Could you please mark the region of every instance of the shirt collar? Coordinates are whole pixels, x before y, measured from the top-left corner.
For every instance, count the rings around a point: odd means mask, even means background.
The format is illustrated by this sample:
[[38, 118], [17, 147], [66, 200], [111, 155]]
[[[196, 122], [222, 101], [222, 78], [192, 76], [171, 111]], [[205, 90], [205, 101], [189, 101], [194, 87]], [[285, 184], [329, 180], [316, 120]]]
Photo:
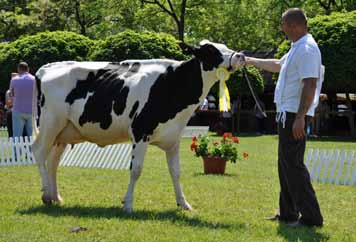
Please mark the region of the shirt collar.
[[295, 47], [306, 41], [307, 39], [310, 35], [311, 34], [305, 34], [305, 35], [296, 41], [297, 42], [292, 42], [291, 46], [294, 47]]

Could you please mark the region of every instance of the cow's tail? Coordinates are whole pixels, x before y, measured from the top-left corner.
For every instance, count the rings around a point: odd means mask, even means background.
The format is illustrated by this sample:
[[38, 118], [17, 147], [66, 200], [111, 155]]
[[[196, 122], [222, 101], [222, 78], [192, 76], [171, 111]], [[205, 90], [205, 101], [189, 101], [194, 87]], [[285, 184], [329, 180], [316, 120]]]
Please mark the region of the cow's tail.
[[32, 109], [32, 134], [33, 140], [35, 140], [39, 133], [39, 128], [37, 125], [37, 121], [39, 118], [39, 112], [38, 105], [40, 104], [41, 92], [41, 82], [39, 74], [39, 72], [37, 72], [35, 76], [35, 80], [33, 90]]

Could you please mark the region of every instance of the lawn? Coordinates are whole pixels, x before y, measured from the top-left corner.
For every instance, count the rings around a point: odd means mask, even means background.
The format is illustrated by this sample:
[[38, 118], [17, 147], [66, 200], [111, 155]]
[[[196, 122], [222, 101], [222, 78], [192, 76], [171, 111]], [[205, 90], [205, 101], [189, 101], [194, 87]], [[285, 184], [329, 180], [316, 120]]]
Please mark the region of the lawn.
[[[196, 158], [189, 149], [190, 139], [181, 139], [181, 162], [182, 170], [181, 181], [187, 200], [194, 207], [195, 211], [182, 211], [176, 207], [173, 188], [165, 160], [165, 154], [156, 147], [150, 147], [147, 154], [142, 175], [136, 186], [134, 204], [134, 213], [126, 214], [121, 209], [121, 201], [126, 192], [130, 172], [99, 169], [91, 169], [59, 167], [59, 188], [65, 201], [62, 206], [46, 207], [41, 204], [40, 179], [36, 166], [10, 167], [0, 167], [0, 241], [140, 241], [306, 241], [356, 241], [356, 186], [347, 186], [313, 183], [315, 188], [325, 220], [325, 225], [321, 228], [303, 228], [293, 229], [277, 223], [263, 220], [268, 216], [273, 214], [278, 206], [279, 187], [276, 162], [277, 140], [276, 136], [264, 136], [252, 137], [240, 137], [240, 150], [248, 152], [250, 157], [241, 160], [236, 164], [227, 164], [227, 174], [223, 176], [203, 175], [201, 158]], [[347, 140], [323, 140], [308, 142], [308, 148], [324, 148], [355, 149], [355, 143]], [[74, 234], [69, 230], [77, 225], [88, 229]]]

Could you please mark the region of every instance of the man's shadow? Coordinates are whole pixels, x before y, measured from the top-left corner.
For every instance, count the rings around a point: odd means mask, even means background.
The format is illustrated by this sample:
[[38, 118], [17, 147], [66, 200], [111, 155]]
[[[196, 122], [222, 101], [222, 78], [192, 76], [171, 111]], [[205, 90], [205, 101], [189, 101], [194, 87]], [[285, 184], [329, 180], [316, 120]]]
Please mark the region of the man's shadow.
[[67, 216], [78, 217], [84, 217], [96, 219], [97, 218], [105, 218], [110, 219], [115, 218], [123, 220], [150, 220], [154, 221], [155, 220], [168, 221], [172, 223], [176, 223], [184, 226], [201, 227], [212, 229], [225, 229], [244, 230], [247, 226], [244, 224], [234, 224], [222, 223], [214, 221], [206, 221], [196, 217], [189, 217], [180, 209], [174, 209], [162, 211], [148, 210], [136, 210], [131, 213], [124, 212], [121, 208], [115, 207], [91, 207], [79, 206], [65, 207], [56, 206], [48, 207], [40, 205], [21, 210], [17, 210], [17, 213], [24, 215], [32, 215], [40, 213], [55, 217], [63, 217]]
[[294, 242], [300, 242], [298, 241], [305, 242], [315, 242], [326, 241], [330, 238], [328, 237], [330, 236], [320, 233], [317, 228], [304, 226], [297, 228], [291, 228], [284, 224], [279, 224], [277, 231], [278, 234], [282, 236], [287, 240], [285, 241]]

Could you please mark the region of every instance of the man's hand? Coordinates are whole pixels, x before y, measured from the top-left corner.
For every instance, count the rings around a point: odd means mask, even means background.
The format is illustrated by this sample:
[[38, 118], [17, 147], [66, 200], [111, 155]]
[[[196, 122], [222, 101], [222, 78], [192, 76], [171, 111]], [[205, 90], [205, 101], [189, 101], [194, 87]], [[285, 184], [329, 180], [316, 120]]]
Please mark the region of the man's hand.
[[271, 72], [279, 72], [281, 67], [280, 65], [280, 61], [277, 59], [264, 59], [249, 57], [245, 56], [245, 65], [251, 65], [257, 68], [265, 70]]
[[305, 122], [304, 117], [298, 117], [298, 115], [294, 121], [293, 126], [293, 131], [292, 129], [294, 139], [296, 139], [296, 140], [304, 138], [306, 136], [305, 129]]

